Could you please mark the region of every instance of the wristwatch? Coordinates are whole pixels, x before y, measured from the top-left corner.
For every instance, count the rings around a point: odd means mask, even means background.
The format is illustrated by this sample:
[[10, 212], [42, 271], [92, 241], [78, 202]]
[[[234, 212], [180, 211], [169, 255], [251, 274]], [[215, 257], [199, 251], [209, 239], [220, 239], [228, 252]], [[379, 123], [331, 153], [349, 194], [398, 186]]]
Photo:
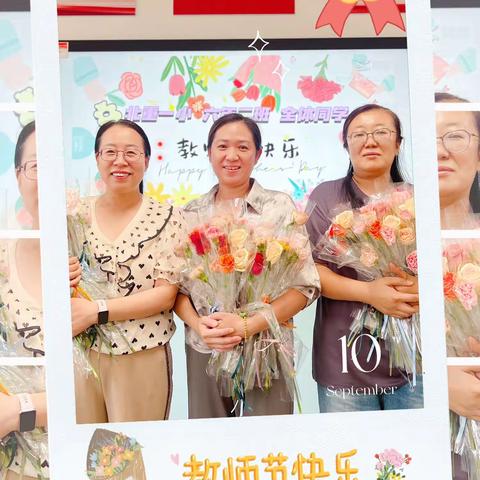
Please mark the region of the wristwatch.
[[28, 432], [34, 430], [36, 421], [36, 411], [32, 399], [31, 395], [26, 393], [16, 395], [20, 403], [20, 425], [19, 432]]
[[109, 313], [106, 301], [105, 299], [98, 299], [100, 300], [96, 300], [96, 302], [98, 306], [98, 319], [97, 323], [100, 325], [103, 325], [108, 323]]

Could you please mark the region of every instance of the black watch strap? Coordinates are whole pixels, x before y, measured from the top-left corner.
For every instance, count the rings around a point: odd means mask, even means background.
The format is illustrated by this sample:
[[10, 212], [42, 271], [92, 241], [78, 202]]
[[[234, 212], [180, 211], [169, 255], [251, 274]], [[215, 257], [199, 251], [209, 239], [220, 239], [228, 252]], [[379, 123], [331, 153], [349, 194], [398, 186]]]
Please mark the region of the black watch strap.
[[20, 403], [20, 423], [19, 432], [27, 432], [31, 431], [35, 429], [36, 419], [36, 411], [32, 399], [30, 395], [26, 393], [22, 393], [17, 395]]
[[100, 325], [108, 324], [109, 314], [107, 305], [106, 300], [102, 299], [98, 300], [96, 300], [98, 307], [98, 324]]

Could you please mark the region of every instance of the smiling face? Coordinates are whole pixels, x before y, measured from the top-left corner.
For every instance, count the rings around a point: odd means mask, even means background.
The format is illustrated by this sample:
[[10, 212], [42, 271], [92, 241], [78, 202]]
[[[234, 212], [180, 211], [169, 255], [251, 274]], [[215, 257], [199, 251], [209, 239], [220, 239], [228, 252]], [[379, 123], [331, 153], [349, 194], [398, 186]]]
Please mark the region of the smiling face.
[[25, 208], [34, 220], [34, 228], [38, 228], [38, 187], [36, 175], [37, 169], [36, 164], [37, 160], [36, 153], [36, 142], [35, 131], [28, 136], [23, 145], [21, 159], [20, 168], [18, 168], [16, 174], [19, 190], [22, 197]]
[[[476, 174], [480, 167], [479, 140], [479, 133], [473, 112], [436, 112], [437, 149], [440, 201], [442, 209], [455, 203], [463, 202], [468, 209], [470, 191]], [[463, 148], [457, 151], [455, 145], [462, 139]], [[444, 137], [444, 142], [437, 137]], [[445, 142], [450, 149], [445, 148]], [[447, 139], [443, 136], [449, 134]]]
[[249, 128], [241, 121], [235, 121], [224, 125], [217, 130], [213, 139], [212, 144], [209, 150], [209, 156], [212, 167], [220, 185], [224, 188], [230, 188], [235, 189], [247, 186], [253, 169], [261, 154], [261, 150], [256, 150], [253, 136]]
[[105, 184], [107, 192], [118, 193], [138, 192], [139, 187], [148, 166], [149, 159], [145, 155], [144, 144], [141, 136], [131, 128], [121, 125], [114, 125], [106, 130], [103, 134], [100, 141], [99, 151], [96, 155], [97, 164], [101, 177]]
[[[388, 111], [381, 109], [373, 109], [368, 111], [361, 113], [354, 118], [350, 124], [347, 133], [347, 140], [348, 150], [354, 171], [354, 175], [358, 178], [368, 179], [372, 180], [389, 174], [395, 157], [399, 153], [400, 143], [397, 138], [397, 133], [393, 117]], [[367, 136], [366, 140], [362, 140], [361, 133], [369, 133], [379, 131], [375, 135], [376, 139], [372, 134]]]

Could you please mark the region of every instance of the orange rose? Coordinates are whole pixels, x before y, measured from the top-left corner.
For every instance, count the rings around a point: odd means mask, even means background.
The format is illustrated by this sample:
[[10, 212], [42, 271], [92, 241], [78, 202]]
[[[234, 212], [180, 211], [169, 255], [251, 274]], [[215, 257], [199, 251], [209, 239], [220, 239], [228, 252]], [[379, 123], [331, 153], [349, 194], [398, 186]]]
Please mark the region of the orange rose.
[[221, 255], [218, 260], [218, 264], [220, 268], [223, 273], [232, 273], [234, 270], [235, 266], [235, 262], [234, 258], [231, 254], [227, 254], [225, 255]]

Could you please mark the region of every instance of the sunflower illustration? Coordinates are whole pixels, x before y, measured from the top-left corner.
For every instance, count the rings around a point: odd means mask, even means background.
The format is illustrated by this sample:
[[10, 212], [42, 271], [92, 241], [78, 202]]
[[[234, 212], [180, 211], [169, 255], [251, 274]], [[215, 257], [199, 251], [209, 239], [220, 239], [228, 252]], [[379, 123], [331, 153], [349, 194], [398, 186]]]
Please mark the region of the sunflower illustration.
[[219, 76], [223, 75], [222, 69], [228, 65], [229, 61], [223, 56], [199, 56], [196, 63], [194, 71], [196, 75], [195, 81], [199, 84], [206, 88], [210, 80], [217, 82]]

